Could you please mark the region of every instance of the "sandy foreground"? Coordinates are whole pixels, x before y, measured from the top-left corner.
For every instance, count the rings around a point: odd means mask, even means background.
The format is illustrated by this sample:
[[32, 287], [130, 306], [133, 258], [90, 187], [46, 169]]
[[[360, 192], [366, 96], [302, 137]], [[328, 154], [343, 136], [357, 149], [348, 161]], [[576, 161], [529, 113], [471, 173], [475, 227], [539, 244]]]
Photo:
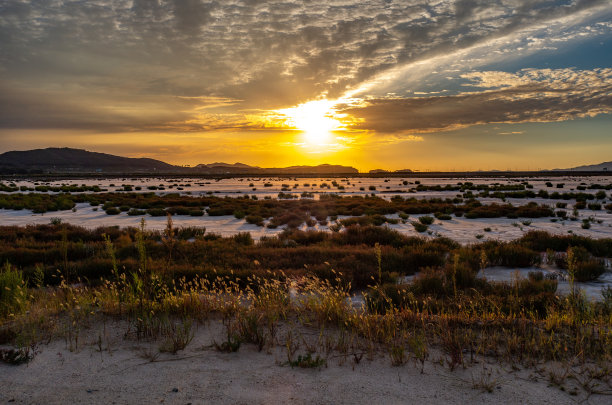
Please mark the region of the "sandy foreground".
[[[286, 348], [278, 347], [258, 352], [255, 345], [243, 344], [237, 353], [220, 353], [210, 346], [212, 342], [224, 340], [221, 322], [213, 321], [197, 327], [194, 340], [179, 354], [158, 353], [159, 342], [140, 342], [124, 338], [125, 324], [97, 325], [82, 333], [76, 350], [71, 351], [65, 339], [38, 346], [38, 355], [27, 365], [15, 366], [0, 364], [0, 402], [31, 404], [134, 404], [155, 403], [178, 404], [381, 404], [484, 403], [507, 404], [566, 404], [579, 402], [597, 404], [609, 403], [610, 397], [594, 395], [589, 397], [581, 390], [574, 396], [570, 395], [575, 381], [567, 380], [565, 390], [549, 385], [548, 372], [483, 363], [453, 370], [433, 363], [442, 356], [433, 352], [421, 375], [420, 368], [411, 361], [401, 367], [393, 367], [388, 356], [381, 352], [368, 360], [365, 355], [357, 365], [353, 358], [330, 354], [327, 365], [317, 369], [290, 368], [287, 364]], [[493, 389], [492, 394], [482, 387], [482, 382]]]

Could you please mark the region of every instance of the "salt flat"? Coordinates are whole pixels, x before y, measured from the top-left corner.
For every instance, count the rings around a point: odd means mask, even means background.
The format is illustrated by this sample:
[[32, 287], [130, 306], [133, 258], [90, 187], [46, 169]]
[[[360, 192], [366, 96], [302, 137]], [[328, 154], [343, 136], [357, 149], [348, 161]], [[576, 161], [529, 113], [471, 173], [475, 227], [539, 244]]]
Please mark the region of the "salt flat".
[[[576, 190], [578, 186], [596, 184], [605, 185], [612, 184], [612, 176], [592, 177], [569, 176], [560, 177], [519, 179], [509, 178], [429, 178], [409, 176], [402, 178], [327, 178], [286, 178], [264, 177], [213, 179], [191, 178], [124, 178], [56, 180], [44, 183], [52, 186], [71, 185], [97, 185], [110, 192], [123, 189], [122, 184], [142, 188], [131, 192], [154, 192], [159, 195], [174, 193], [194, 196], [211, 195], [219, 197], [241, 197], [246, 195], [274, 198], [284, 189], [289, 193], [299, 196], [305, 192], [313, 193], [316, 200], [321, 194], [334, 193], [342, 196], [359, 195], [375, 195], [388, 199], [395, 195], [405, 198], [429, 199], [434, 198], [454, 198], [462, 194], [457, 191], [414, 191], [416, 186], [456, 185], [460, 183], [513, 185], [528, 182], [534, 192], [545, 189], [549, 192], [577, 192], [595, 194], [599, 189]], [[490, 239], [506, 241], [518, 238], [530, 230], [543, 230], [556, 234], [573, 234], [595, 238], [612, 237], [612, 214], [605, 210], [581, 210], [579, 219], [592, 218], [590, 229], [582, 229], [581, 221], [561, 220], [554, 222], [549, 218], [530, 219], [524, 223], [521, 219], [495, 218], [468, 219], [454, 216], [450, 221], [435, 221], [428, 233], [418, 234], [410, 223], [420, 215], [413, 215], [407, 222], [389, 226], [405, 234], [429, 237], [445, 236], [464, 244]], [[44, 214], [33, 214], [28, 211], [0, 210], [0, 223], [6, 225], [46, 224], [55, 217], [72, 224], [91, 228], [110, 225], [137, 226], [141, 217], [132, 217], [124, 213], [117, 215], [109, 215], [86, 204], [77, 204], [76, 211], [49, 212]], [[250, 232], [254, 239], [279, 233], [283, 228], [271, 229], [248, 224], [231, 216], [193, 217], [176, 215], [172, 218], [176, 226], [195, 226], [206, 227], [207, 231], [227, 236], [242, 232]], [[515, 205], [522, 205], [532, 202], [554, 206], [558, 203], [566, 203], [568, 213], [573, 209], [574, 200], [567, 200], [536, 198], [507, 198], [506, 202]], [[166, 218], [145, 216], [149, 229], [163, 229], [166, 223]], [[33, 187], [37, 184], [42, 185], [41, 181], [22, 180], [13, 182], [17, 186]], [[476, 198], [485, 204], [503, 203], [499, 198], [484, 197]], [[328, 226], [317, 225], [311, 229], [328, 230]], [[151, 186], [158, 187], [163, 186], [164, 190], [148, 190]], [[333, 186], [331, 182], [335, 182], [344, 189]], [[491, 228], [490, 232], [485, 232], [484, 228]], [[545, 183], [553, 183], [551, 188]], [[611, 192], [607, 190], [608, 200]], [[389, 218], [398, 218], [396, 214]]]

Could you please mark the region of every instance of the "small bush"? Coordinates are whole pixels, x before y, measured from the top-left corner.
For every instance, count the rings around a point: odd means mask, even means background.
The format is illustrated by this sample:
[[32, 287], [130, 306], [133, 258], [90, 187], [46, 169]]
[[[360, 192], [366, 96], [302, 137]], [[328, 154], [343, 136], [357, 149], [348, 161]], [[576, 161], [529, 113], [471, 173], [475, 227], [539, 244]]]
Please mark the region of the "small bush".
[[114, 207], [110, 207], [111, 208], [107, 208], [105, 211], [107, 215], [116, 215], [120, 214], [120, 210], [118, 208]]
[[26, 306], [26, 290], [22, 272], [14, 269], [7, 261], [0, 272], [0, 316], [4, 317], [13, 314], [17, 314], [23, 311]]
[[428, 226], [420, 222], [415, 222], [415, 220], [412, 224], [416, 231], [420, 233], [427, 231], [428, 227]]
[[245, 219], [247, 223], [252, 224], [259, 226], [263, 226], [263, 217], [262, 217], [258, 215], [251, 215], [253, 214], [245, 216]]
[[254, 244], [254, 242], [249, 232], [240, 232], [232, 237], [235, 242], [242, 245], [246, 246], [250, 246]]
[[422, 216], [418, 218], [418, 219], [421, 224], [427, 225], [431, 225], [434, 221], [434, 217], [428, 216]]
[[154, 217], [166, 216], [167, 214], [165, 210], [161, 208], [151, 208], [146, 210], [147, 214]]
[[445, 296], [447, 291], [445, 285], [445, 277], [443, 271], [430, 268], [425, 268], [414, 278], [411, 288], [415, 294], [424, 295]]
[[576, 281], [583, 282], [595, 280], [605, 272], [605, 267], [602, 261], [595, 259], [589, 259], [589, 260], [578, 262], [575, 267], [574, 274]]

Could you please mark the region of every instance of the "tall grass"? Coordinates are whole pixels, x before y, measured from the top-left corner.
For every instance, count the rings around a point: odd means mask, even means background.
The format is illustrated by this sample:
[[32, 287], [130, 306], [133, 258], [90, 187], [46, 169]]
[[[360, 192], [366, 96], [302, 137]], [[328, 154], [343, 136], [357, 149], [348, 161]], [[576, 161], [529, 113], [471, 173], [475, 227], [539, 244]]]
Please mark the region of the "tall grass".
[[22, 272], [14, 268], [7, 261], [0, 270], [0, 318], [13, 318], [25, 310], [27, 303], [27, 290]]

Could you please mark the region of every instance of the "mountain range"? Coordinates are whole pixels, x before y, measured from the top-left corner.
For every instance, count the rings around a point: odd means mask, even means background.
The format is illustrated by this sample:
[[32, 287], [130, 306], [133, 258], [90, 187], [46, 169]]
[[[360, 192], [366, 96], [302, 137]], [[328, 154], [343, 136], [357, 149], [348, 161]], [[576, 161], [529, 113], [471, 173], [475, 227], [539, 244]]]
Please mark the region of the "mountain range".
[[[264, 168], [245, 164], [237, 162], [232, 164], [221, 162], [202, 164], [191, 167], [173, 165], [162, 161], [149, 158], [131, 158], [73, 148], [48, 148], [23, 151], [11, 151], [0, 154], [0, 174], [75, 173], [109, 173], [186, 174], [210, 174], [214, 175], [253, 174], [286, 174], [290, 175], [307, 174], [357, 174], [358, 170], [349, 166], [323, 164], [316, 166], [294, 166], [279, 168]], [[612, 172], [612, 161], [591, 165], [587, 165], [566, 169], [554, 169], [554, 171], [567, 171], [596, 172], [607, 171]], [[378, 169], [370, 171], [370, 174], [409, 174], [413, 172], [409, 169], [391, 171]]]
[[70, 148], [48, 148], [23, 151], [11, 151], [0, 154], [0, 173], [6, 174], [27, 173], [156, 173], [161, 173], [228, 174], [355, 174], [359, 171], [353, 167], [324, 164], [316, 166], [294, 166], [282, 168], [264, 168], [238, 163], [231, 164], [219, 162], [207, 164], [200, 164], [193, 167], [188, 167], [172, 165], [159, 160], [147, 158], [129, 158], [109, 154]]
[[607, 171], [612, 172], [612, 161], [608, 162], [604, 162], [599, 164], [578, 166], [578, 167], [573, 168], [569, 169], [554, 169], [557, 170], [582, 171]]

